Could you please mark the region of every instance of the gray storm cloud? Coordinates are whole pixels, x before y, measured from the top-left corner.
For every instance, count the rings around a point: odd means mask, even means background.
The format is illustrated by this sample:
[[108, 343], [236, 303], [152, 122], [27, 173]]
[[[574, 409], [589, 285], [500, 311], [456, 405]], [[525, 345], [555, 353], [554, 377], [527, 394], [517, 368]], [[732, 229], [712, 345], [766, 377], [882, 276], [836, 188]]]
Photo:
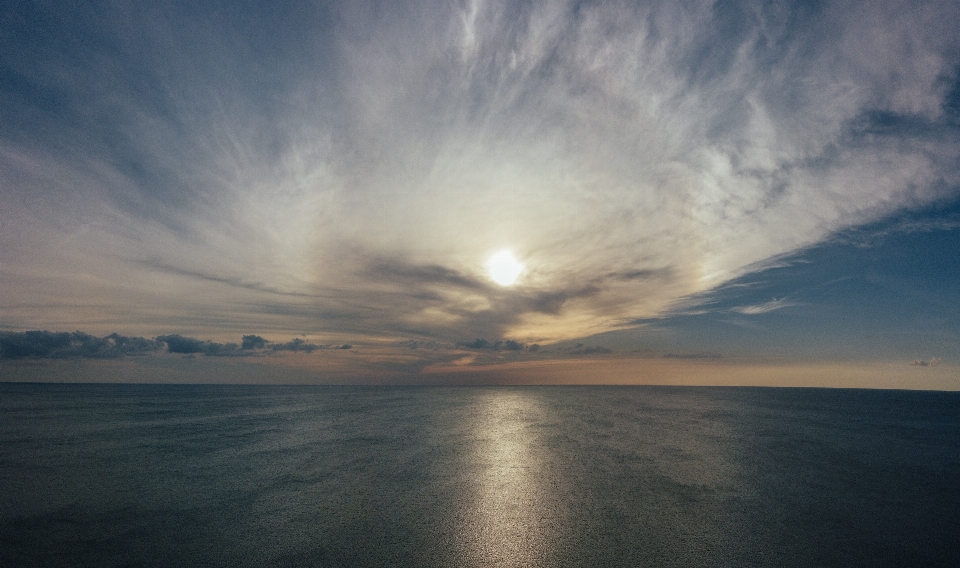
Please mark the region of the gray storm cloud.
[[[395, 337], [417, 335], [457, 341], [480, 337], [542, 342], [609, 331], [658, 314], [774, 258], [887, 214], [958, 195], [958, 118], [948, 104], [958, 87], [960, 9], [952, 2], [839, 2], [813, 3], [707, 2], [429, 2], [339, 2], [244, 14], [231, 6], [162, 4], [141, 13], [104, 9], [79, 15], [66, 5], [51, 11], [53, 24], [36, 23], [26, 8], [5, 8], [25, 22], [4, 44], [4, 105], [17, 117], [0, 128], [4, 210], [0, 226], [3, 323], [9, 327], [101, 326], [144, 333], [176, 324], [233, 335], [235, 328]], [[507, 248], [526, 266], [516, 287], [500, 288], [483, 272], [487, 257]]]

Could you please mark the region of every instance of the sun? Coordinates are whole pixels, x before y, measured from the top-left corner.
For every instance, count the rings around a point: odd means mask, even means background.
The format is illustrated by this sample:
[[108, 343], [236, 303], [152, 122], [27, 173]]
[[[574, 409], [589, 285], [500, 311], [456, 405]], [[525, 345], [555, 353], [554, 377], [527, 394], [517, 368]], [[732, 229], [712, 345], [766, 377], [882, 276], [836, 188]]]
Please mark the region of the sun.
[[525, 267], [515, 259], [509, 251], [502, 251], [492, 256], [487, 262], [486, 265], [490, 277], [493, 281], [502, 286], [508, 286], [514, 284]]

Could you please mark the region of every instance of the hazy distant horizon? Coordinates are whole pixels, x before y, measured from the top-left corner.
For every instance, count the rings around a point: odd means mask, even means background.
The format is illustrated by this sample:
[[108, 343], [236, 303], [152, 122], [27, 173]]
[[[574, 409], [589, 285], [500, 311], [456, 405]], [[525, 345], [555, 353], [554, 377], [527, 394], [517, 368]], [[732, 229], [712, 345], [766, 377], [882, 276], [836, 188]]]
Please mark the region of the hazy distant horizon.
[[[624, 385], [817, 387], [959, 391], [956, 366], [936, 358], [910, 361], [816, 361], [779, 358], [724, 357], [714, 353], [648, 353], [626, 352], [584, 345], [520, 346], [508, 350], [496, 345], [470, 348], [464, 345], [356, 344], [315, 345], [299, 338], [286, 342], [266, 343], [261, 347], [244, 349], [238, 344], [220, 344], [176, 336], [177, 340], [195, 341], [195, 345], [176, 343], [176, 352], [165, 342], [140, 338], [98, 338], [78, 332], [58, 334], [63, 338], [73, 336], [74, 342], [46, 352], [10, 356], [11, 336], [19, 335], [0, 331], [0, 382], [77, 383], [308, 385]], [[117, 350], [117, 345], [125, 345], [140, 339], [150, 344], [141, 349]], [[33, 331], [34, 338], [54, 335]]]

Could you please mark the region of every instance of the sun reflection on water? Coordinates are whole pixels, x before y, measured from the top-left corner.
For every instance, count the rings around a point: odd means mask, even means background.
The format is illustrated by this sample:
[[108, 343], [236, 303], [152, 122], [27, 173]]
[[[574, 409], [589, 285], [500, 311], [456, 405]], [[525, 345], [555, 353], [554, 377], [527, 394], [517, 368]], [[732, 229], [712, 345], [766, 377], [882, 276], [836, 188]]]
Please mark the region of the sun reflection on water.
[[465, 554], [475, 566], [538, 566], [545, 564], [553, 517], [543, 485], [544, 454], [537, 437], [536, 424], [542, 420], [542, 411], [535, 396], [528, 392], [499, 390], [490, 392], [483, 400], [472, 427], [474, 440], [471, 462], [476, 475], [475, 497], [466, 516], [462, 532]]

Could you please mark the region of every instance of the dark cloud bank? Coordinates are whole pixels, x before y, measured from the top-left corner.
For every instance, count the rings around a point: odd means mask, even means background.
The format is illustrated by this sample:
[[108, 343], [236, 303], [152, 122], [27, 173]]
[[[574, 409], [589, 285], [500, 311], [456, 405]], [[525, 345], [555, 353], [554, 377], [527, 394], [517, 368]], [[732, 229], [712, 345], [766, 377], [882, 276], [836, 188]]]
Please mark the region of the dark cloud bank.
[[0, 358], [10, 359], [25, 358], [67, 358], [72, 357], [105, 358], [121, 357], [127, 355], [138, 355], [157, 351], [164, 345], [158, 340], [151, 340], [140, 337], [125, 337], [115, 333], [101, 338], [96, 337], [80, 331], [70, 332], [28, 331], [24, 332], [0, 332]]
[[[299, 352], [310, 353], [324, 349], [347, 350], [354, 348], [352, 344], [314, 344], [298, 337], [286, 342], [274, 342], [257, 335], [243, 335], [240, 343], [220, 343], [176, 334], [160, 335], [153, 339], [121, 336], [115, 333], [102, 337], [97, 337], [81, 331], [69, 332], [36, 331], [0, 332], [0, 359], [49, 358], [116, 358], [164, 351], [172, 354], [219, 356], [249, 356], [275, 352]], [[535, 353], [543, 349], [539, 344], [528, 344], [509, 339], [493, 341], [478, 338], [471, 341], [459, 341], [451, 347], [458, 350], [522, 352]], [[559, 347], [556, 353], [579, 354], [599, 354], [612, 353], [610, 349], [578, 343], [571, 346]], [[437, 348], [435, 342], [425, 343], [410, 340], [399, 345], [411, 348], [428, 347]]]
[[271, 342], [257, 335], [244, 335], [240, 343], [220, 343], [188, 337], [177, 334], [159, 336], [154, 339], [139, 337], [127, 337], [114, 333], [104, 337], [97, 337], [81, 331], [69, 332], [36, 331], [0, 332], [0, 359], [48, 358], [117, 358], [129, 355], [142, 355], [165, 350], [170, 353], [189, 355], [198, 354], [213, 356], [243, 356], [282, 351], [309, 353], [321, 349], [351, 349], [353, 345], [317, 345], [298, 338], [285, 342]]

